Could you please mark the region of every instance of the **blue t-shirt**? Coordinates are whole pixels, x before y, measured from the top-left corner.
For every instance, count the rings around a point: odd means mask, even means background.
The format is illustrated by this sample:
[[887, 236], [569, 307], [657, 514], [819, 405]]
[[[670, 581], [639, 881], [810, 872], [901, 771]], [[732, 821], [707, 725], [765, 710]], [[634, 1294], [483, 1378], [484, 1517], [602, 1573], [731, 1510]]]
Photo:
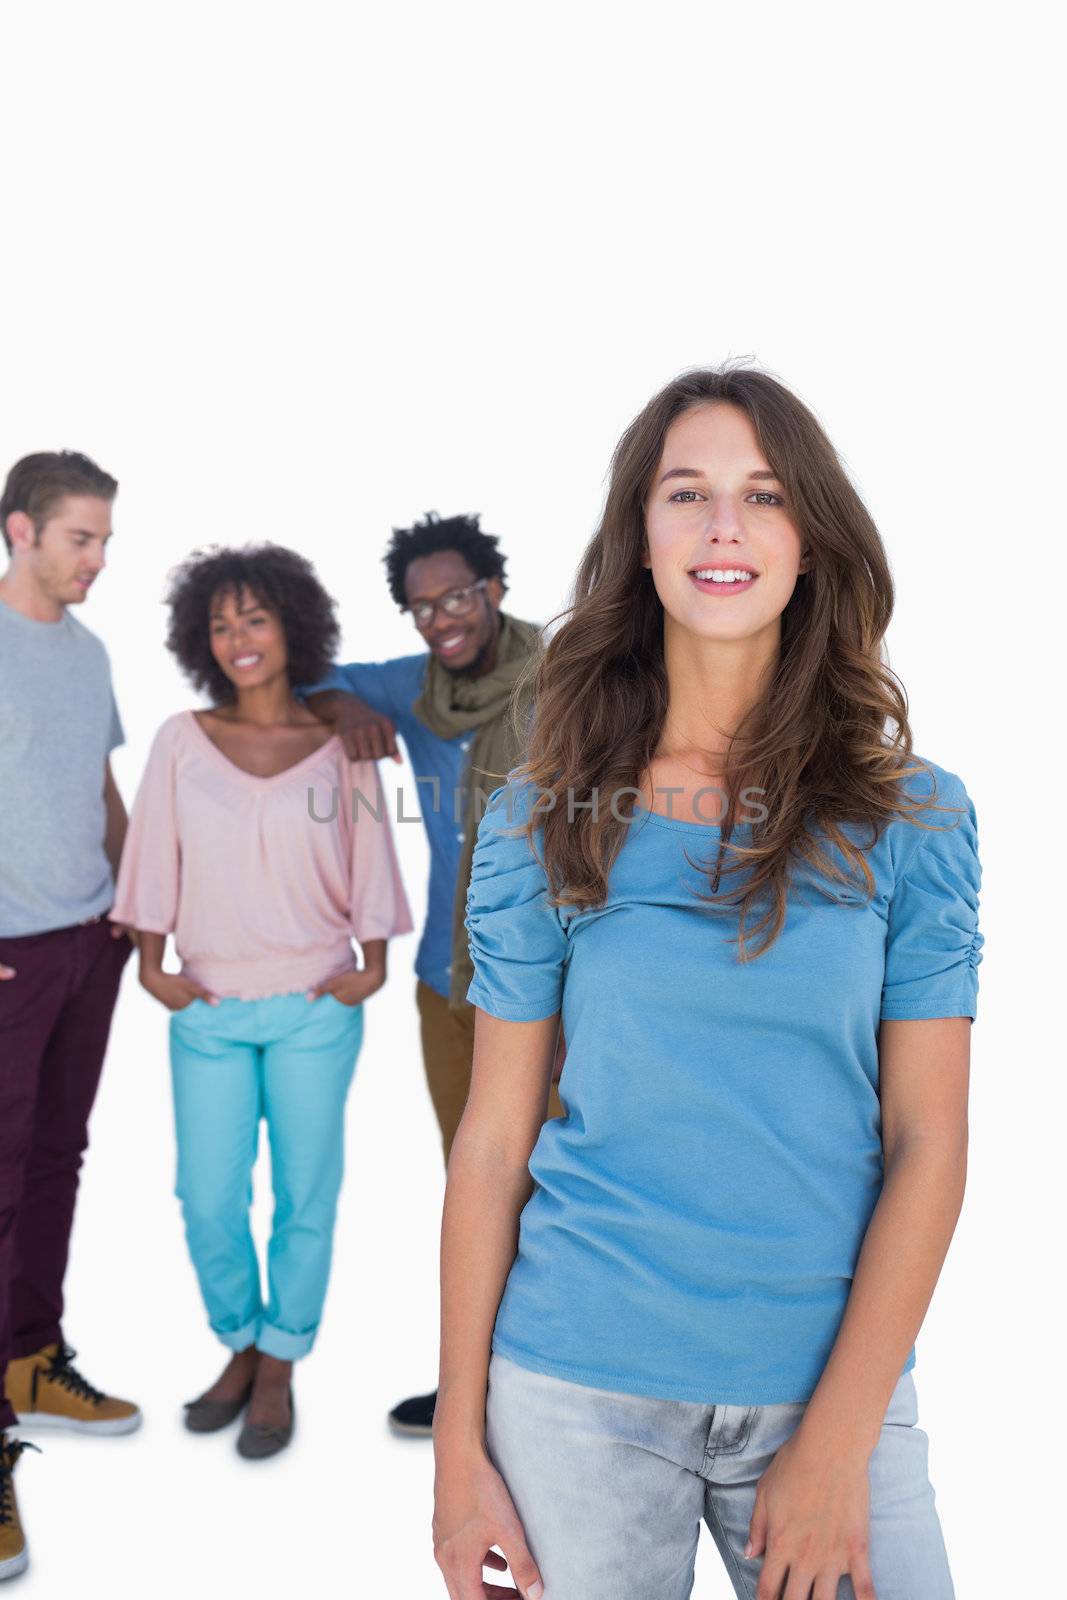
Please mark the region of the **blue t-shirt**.
[[417, 795], [403, 795], [403, 811], [397, 825], [422, 817], [431, 854], [426, 918], [415, 959], [416, 976], [446, 999], [450, 995], [453, 909], [464, 834], [467, 800], [467, 778], [474, 731], [444, 739], [431, 731], [411, 710], [423, 688], [430, 655], [427, 651], [379, 663], [366, 662], [336, 665], [320, 683], [300, 688], [302, 696], [330, 689], [353, 693], [381, 714], [389, 716], [404, 742], [415, 775]]
[[[937, 780], [937, 803], [965, 808], [959, 816], [925, 807], [919, 816], [942, 832], [894, 820], [870, 848], [871, 828], [847, 825], [846, 836], [866, 850], [876, 891], [817, 883], [810, 868], [797, 868], [785, 926], [771, 949], [742, 965], [736, 957], [737, 913], [709, 910], [693, 897], [710, 883], [691, 861], [714, 859], [720, 828], [638, 810], [611, 871], [606, 904], [586, 911], [548, 905], [544, 870], [515, 826], [527, 814], [534, 791], [516, 780], [494, 792], [480, 827], [466, 905], [474, 973], [467, 1000], [501, 1019], [534, 1020], [561, 1012], [568, 1050], [559, 1090], [567, 1116], [545, 1122], [529, 1162], [535, 1186], [521, 1217], [519, 1244], [497, 1317], [492, 1348], [532, 1370], [608, 1390], [709, 1404], [769, 1404], [809, 1400], [835, 1341], [863, 1238], [883, 1182], [878, 1051], [880, 1019], [976, 1016], [979, 869], [975, 812], [960, 778], [927, 762]], [[929, 778], [911, 778], [912, 793], [930, 800]], [[724, 876], [719, 889], [744, 882], [740, 873]]]

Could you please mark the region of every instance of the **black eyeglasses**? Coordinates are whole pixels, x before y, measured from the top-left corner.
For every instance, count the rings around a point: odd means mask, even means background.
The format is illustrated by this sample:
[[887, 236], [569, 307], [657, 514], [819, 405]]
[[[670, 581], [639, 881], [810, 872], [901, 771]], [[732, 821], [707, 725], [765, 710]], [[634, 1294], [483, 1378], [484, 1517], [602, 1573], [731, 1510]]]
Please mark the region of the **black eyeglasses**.
[[429, 627], [439, 607], [447, 615], [456, 617], [466, 615], [475, 608], [475, 593], [487, 585], [488, 579], [482, 578], [464, 588], [450, 591], [435, 601], [427, 601], [400, 607], [401, 613], [409, 613], [416, 627], [421, 630]]

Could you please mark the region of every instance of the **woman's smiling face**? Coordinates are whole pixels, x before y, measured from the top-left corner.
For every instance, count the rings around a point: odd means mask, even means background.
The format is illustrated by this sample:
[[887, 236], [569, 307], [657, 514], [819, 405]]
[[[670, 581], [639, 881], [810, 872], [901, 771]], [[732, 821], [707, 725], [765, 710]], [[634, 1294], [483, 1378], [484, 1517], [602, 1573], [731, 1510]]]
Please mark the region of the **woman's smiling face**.
[[210, 647], [216, 663], [238, 690], [262, 686], [286, 670], [288, 653], [285, 631], [280, 618], [245, 588], [238, 593], [228, 589], [214, 595], [210, 605], [209, 628]]
[[799, 573], [809, 570], [810, 559], [802, 556], [802, 540], [785, 499], [784, 487], [775, 477], [761, 449], [752, 423], [745, 411], [725, 401], [694, 406], [677, 417], [668, 429], [645, 509], [647, 552], [642, 563], [649, 567], [668, 621], [705, 639], [735, 640], [754, 637], [769, 627], [779, 628], [779, 619], [794, 590]]

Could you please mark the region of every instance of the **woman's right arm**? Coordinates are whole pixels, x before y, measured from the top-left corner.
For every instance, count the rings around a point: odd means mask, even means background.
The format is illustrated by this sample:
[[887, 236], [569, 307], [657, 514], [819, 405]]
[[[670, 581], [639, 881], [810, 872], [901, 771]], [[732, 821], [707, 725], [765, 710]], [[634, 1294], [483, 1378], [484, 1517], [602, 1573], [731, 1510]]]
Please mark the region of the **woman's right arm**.
[[182, 1010], [195, 999], [202, 999], [211, 1004], [216, 1004], [216, 997], [201, 984], [182, 974], [168, 974], [162, 969], [167, 935], [145, 929], [139, 932], [139, 981], [146, 991], [172, 1011]]
[[168, 717], [155, 736], [129, 818], [116, 883], [115, 902], [109, 914], [112, 921], [139, 930], [139, 976], [142, 986], [171, 1011], [182, 1009], [195, 998], [214, 999], [204, 987], [186, 977], [164, 973], [162, 965], [167, 935], [175, 929], [181, 890], [181, 860], [176, 792], [176, 748], [184, 727], [181, 716]]
[[434, 1546], [452, 1600], [481, 1600], [513, 1591], [482, 1582], [482, 1565], [502, 1571], [500, 1557], [488, 1554], [494, 1544], [503, 1550], [520, 1593], [534, 1600], [542, 1593], [539, 1575], [505, 1485], [489, 1459], [485, 1439], [485, 1408], [492, 1333], [505, 1283], [517, 1251], [519, 1215], [533, 1188], [527, 1163], [543, 1124], [559, 1031], [559, 1014], [536, 1021], [504, 1021], [478, 1008], [476, 1018], [472, 1082], [467, 1105], [450, 1153], [443, 1216], [441, 1266], [441, 1363], [434, 1426], [436, 1468]]

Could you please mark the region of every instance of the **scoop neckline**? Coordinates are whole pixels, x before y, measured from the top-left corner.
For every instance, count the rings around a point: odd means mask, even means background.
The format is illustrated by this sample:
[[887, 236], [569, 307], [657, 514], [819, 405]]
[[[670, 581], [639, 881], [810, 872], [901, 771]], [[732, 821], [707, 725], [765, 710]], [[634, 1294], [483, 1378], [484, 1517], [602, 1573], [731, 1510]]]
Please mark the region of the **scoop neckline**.
[[[722, 824], [692, 821], [685, 819], [668, 817], [647, 807], [638, 797], [634, 803], [634, 815], [639, 815], [667, 828], [680, 831], [694, 831], [700, 833], [711, 833], [718, 834], [722, 832]], [[752, 827], [752, 821], [740, 821], [735, 824], [735, 831]]]
[[225, 754], [211, 738], [201, 724], [194, 709], [189, 709], [186, 714], [198, 737], [222, 764], [230, 771], [256, 785], [267, 786], [290, 777], [306, 765], [319, 758], [333, 746], [340, 743], [340, 736], [335, 734], [306, 756], [275, 774], [263, 775], [252, 773], [241, 767]]

